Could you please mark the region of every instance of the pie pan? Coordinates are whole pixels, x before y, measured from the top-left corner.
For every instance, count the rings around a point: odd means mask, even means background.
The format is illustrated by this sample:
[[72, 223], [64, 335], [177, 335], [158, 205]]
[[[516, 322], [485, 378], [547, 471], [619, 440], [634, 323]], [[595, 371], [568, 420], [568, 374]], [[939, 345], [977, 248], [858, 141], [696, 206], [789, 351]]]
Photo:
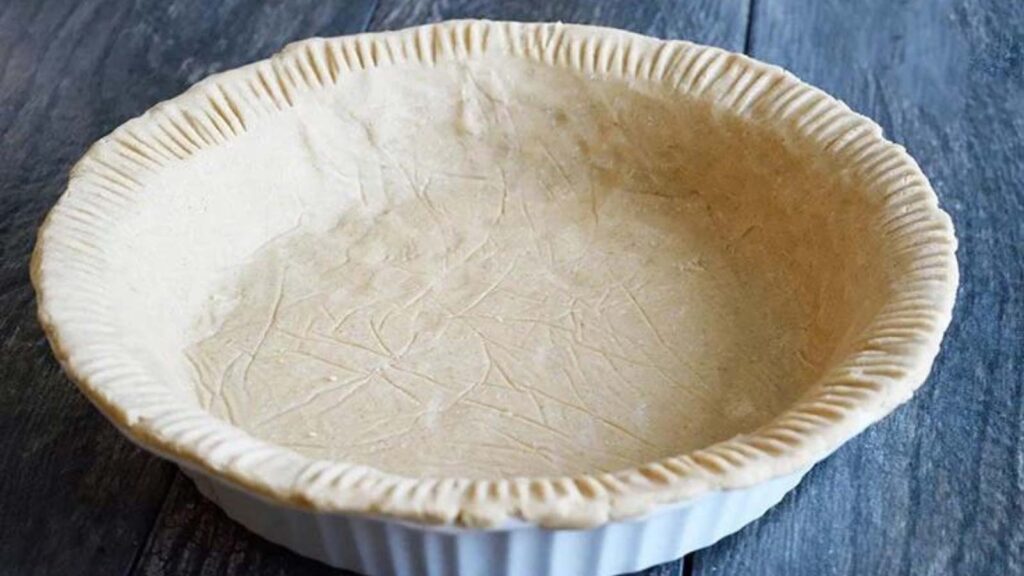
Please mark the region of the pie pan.
[[909, 398], [926, 378], [950, 319], [958, 278], [952, 224], [916, 163], [875, 124], [782, 70], [718, 49], [589, 26], [458, 21], [393, 32], [298, 42], [268, 60], [213, 76], [101, 138], [73, 168], [67, 190], [41, 227], [31, 269], [42, 324], [61, 365], [86, 396], [132, 441], [178, 464], [230, 516], [272, 541], [336, 566], [373, 574], [616, 574], [674, 559], [743, 527], [783, 497], [813, 464]]

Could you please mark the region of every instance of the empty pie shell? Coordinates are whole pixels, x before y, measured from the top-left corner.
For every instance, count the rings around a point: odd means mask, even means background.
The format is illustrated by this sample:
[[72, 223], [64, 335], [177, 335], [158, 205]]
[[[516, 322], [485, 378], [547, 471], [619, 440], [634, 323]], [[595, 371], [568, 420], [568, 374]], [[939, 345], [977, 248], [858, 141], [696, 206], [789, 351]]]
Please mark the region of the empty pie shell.
[[460, 21], [395, 32], [298, 42], [267, 60], [210, 77], [99, 140], [73, 169], [67, 190], [40, 230], [32, 268], [41, 322], [64, 369], [91, 401], [136, 443], [176, 461], [192, 474], [280, 508], [316, 514], [445, 525], [456, 531], [516, 526], [595, 529], [720, 494], [738, 493], [800, 473], [911, 396], [928, 374], [950, 316], [958, 279], [952, 224], [916, 163], [872, 122], [776, 67], [718, 49], [588, 26]]

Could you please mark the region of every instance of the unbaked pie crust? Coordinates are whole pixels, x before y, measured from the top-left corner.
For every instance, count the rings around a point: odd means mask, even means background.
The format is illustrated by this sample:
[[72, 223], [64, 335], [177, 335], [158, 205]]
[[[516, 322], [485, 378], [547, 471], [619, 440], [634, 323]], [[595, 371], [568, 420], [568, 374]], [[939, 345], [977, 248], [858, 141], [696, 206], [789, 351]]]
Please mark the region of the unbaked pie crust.
[[776, 68], [725, 51], [592, 27], [546, 24], [455, 22], [390, 33], [304, 41], [265, 61], [212, 77], [103, 138], [76, 166], [65, 195], [42, 228], [33, 268], [42, 321], [65, 368], [90, 398], [137, 442], [280, 501], [330, 511], [371, 512], [409, 519], [493, 526], [512, 516], [555, 527], [596, 525], [715, 489], [748, 485], [805, 467], [909, 397], [926, 376], [949, 318], [957, 280], [953, 227], [915, 163], [870, 121]]

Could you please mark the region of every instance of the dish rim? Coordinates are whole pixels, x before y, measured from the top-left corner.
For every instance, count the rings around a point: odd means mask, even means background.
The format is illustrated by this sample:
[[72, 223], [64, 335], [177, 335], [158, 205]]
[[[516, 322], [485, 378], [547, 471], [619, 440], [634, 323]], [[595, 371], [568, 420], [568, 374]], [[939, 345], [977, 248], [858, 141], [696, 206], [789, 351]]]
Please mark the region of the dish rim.
[[[878, 125], [782, 69], [724, 50], [676, 40], [662, 40], [610, 28], [570, 24], [456, 20], [400, 30], [294, 42], [271, 58], [211, 76], [126, 123], [95, 143], [72, 169], [67, 188], [40, 227], [30, 269], [37, 296], [39, 320], [60, 364], [79, 389], [135, 442], [283, 504], [325, 512], [366, 513], [410, 521], [484, 528], [515, 518], [549, 528], [584, 528], [645, 514], [660, 505], [694, 499], [711, 491], [745, 487], [808, 467], [908, 399], [926, 379], [952, 315], [959, 275], [953, 226], [920, 168], [903, 148], [885, 139]], [[889, 218], [880, 233], [886, 237], [885, 254], [905, 257], [892, 297], [865, 328], [854, 351], [837, 361], [791, 407], [757, 429], [688, 453], [613, 472], [570, 476], [490, 479], [401, 477], [366, 466], [311, 458], [256, 438], [175, 396], [134, 362], [109, 323], [102, 292], [88, 280], [99, 278], [104, 263], [102, 230], [146, 188], [134, 176], [146, 160], [174, 162], [171, 152], [180, 148], [185, 157], [229, 140], [261, 117], [291, 107], [307, 92], [329, 88], [342, 75], [403, 63], [424, 65], [485, 55], [499, 54], [567, 68], [599, 78], [668, 84], [689, 97], [713, 100], [754, 122], [767, 116], [863, 175], [865, 195], [876, 195]], [[136, 142], [156, 120], [185, 123], [181, 110], [206, 112], [179, 128], [188, 142], [145, 150]], [[244, 83], [255, 75], [272, 78], [259, 93]]]

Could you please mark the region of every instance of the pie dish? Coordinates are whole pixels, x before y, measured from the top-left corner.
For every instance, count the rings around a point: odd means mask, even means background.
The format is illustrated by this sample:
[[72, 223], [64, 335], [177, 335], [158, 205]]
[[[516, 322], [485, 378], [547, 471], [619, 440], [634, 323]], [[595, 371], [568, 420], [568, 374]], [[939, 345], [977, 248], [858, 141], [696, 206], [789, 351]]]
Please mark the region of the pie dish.
[[867, 119], [782, 70], [723, 50], [589, 26], [458, 21], [393, 32], [298, 42], [269, 60], [213, 76], [99, 140], [73, 169], [66, 192], [41, 228], [32, 268], [41, 322], [63, 367], [89, 399], [133, 441], [178, 463], [228, 513], [262, 535], [331, 564], [372, 573], [474, 573], [504, 568], [509, 573], [614, 573], [666, 561], [742, 527], [781, 498], [813, 463], [909, 398], [926, 377], [949, 322], [958, 278], [952, 225], [915, 162]]

